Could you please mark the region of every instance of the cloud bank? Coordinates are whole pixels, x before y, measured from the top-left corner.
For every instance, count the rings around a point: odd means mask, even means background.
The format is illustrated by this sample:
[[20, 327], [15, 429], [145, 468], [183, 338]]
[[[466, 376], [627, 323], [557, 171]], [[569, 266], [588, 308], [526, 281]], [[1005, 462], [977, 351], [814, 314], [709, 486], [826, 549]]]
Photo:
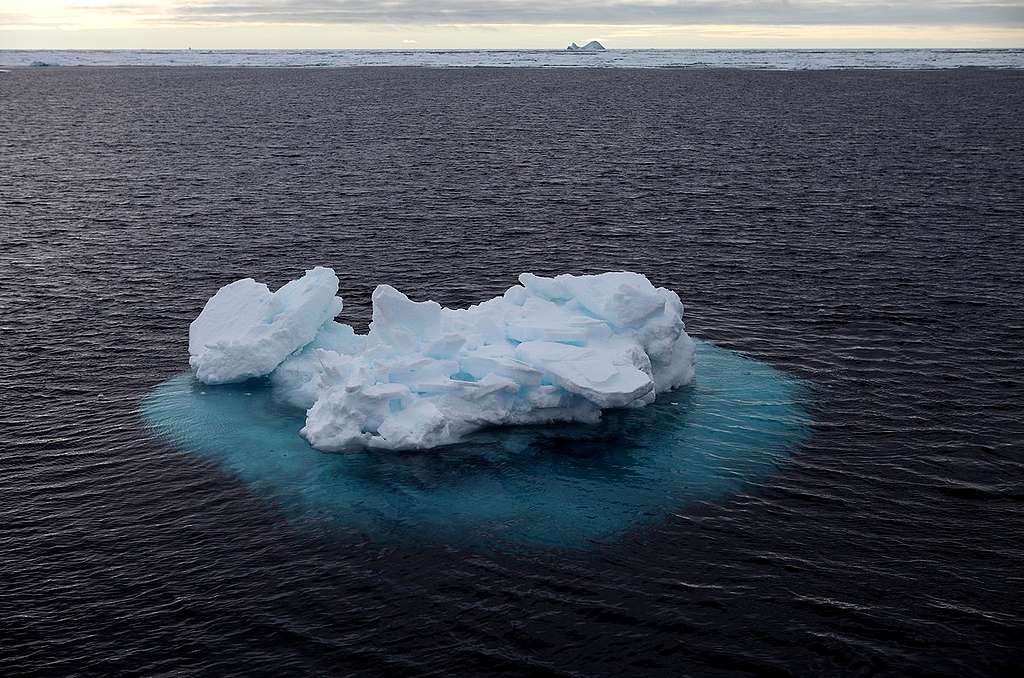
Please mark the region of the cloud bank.
[[383, 2], [359, 0], [193, 0], [188, 2], [175, 2], [170, 8], [173, 19], [183, 22], [223, 23], [299, 23], [322, 24], [342, 23], [443, 24], [732, 24], [811, 25], [849, 24], [1024, 25], [1024, 0], [772, 0], [390, 0]]

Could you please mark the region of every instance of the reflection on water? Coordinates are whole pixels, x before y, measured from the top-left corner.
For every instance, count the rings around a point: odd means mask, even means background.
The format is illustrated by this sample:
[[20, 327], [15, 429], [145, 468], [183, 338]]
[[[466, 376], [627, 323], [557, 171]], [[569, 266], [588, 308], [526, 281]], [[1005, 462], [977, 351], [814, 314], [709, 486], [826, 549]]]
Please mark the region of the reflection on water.
[[298, 434], [304, 413], [279, 404], [263, 382], [210, 388], [185, 373], [160, 384], [144, 401], [141, 411], [149, 424], [178, 447], [214, 459], [239, 478], [305, 520], [335, 520], [379, 538], [417, 536], [468, 543], [514, 542], [579, 547], [613, 538], [696, 499], [714, 498], [737, 487], [744, 479], [770, 472], [808, 433], [808, 417], [798, 403], [801, 389], [792, 379], [769, 366], [698, 341], [698, 380], [693, 386], [666, 395], [647, 408], [606, 412], [601, 424], [491, 429], [477, 434], [462, 444], [423, 452], [364, 451], [334, 455], [313, 450]]

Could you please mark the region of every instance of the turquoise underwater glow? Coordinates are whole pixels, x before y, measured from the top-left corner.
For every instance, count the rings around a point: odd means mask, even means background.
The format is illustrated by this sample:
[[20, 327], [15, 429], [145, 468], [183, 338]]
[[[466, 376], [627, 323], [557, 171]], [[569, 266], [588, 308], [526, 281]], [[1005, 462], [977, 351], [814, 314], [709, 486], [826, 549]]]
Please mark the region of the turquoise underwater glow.
[[380, 539], [409, 536], [461, 543], [519, 543], [579, 547], [615, 539], [646, 522], [656, 521], [694, 501], [718, 498], [738, 488], [744, 481], [769, 474], [809, 435], [809, 417], [799, 404], [801, 387], [795, 380], [770, 366], [698, 340], [696, 383], [663, 396], [645, 409], [606, 411], [600, 424], [486, 429], [458, 445], [420, 452], [364, 451], [336, 454], [317, 451], [298, 435], [305, 413], [277, 402], [264, 381], [227, 386], [205, 386], [186, 372], [158, 385], [144, 400], [140, 409], [147, 423], [174, 446], [213, 460], [260, 493], [303, 520], [334, 521]]

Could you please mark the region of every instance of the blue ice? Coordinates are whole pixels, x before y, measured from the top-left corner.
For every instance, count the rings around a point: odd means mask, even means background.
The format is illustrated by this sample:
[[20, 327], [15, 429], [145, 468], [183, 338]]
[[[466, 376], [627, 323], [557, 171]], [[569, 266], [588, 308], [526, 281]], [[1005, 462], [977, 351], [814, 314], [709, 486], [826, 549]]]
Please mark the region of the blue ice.
[[578, 548], [619, 539], [700, 501], [721, 501], [745, 483], [772, 473], [809, 435], [809, 416], [801, 405], [804, 390], [797, 381], [770, 366], [702, 341], [697, 342], [698, 377], [691, 385], [663, 394], [645, 409], [607, 410], [599, 423], [496, 428], [479, 431], [460, 443], [425, 451], [404, 452], [372, 450], [328, 454], [314, 449], [297, 433], [304, 426], [304, 412], [275, 399], [266, 379], [213, 387], [199, 382], [188, 372], [158, 385], [142, 402], [141, 414], [155, 432], [178, 449], [216, 462], [260, 496], [284, 508], [290, 518], [302, 522], [330, 522], [380, 540], [432, 539], [440, 543], [546, 545]]

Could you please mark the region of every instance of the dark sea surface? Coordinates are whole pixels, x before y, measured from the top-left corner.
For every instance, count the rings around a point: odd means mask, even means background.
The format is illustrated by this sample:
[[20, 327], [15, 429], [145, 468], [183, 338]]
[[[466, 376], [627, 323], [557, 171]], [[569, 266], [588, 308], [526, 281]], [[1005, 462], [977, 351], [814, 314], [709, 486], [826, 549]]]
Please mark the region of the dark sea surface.
[[[349, 69], [81, 68], [14, 69], [0, 75], [0, 670], [5, 675], [800, 675], [1010, 675], [1022, 665], [1024, 583], [1024, 72], [1016, 70], [781, 72], [734, 71], [353, 68]], [[718, 498], [681, 504], [672, 514], [591, 549], [462, 547], [425, 538], [397, 543], [330, 521], [301, 521], [211, 461], [163, 443], [143, 422], [138, 407], [153, 387], [187, 368], [187, 325], [218, 286], [249, 275], [277, 287], [315, 264], [332, 265], [340, 276], [346, 320], [365, 330], [372, 287], [387, 282], [413, 296], [459, 307], [503, 292], [523, 270], [540, 274], [635, 269], [684, 298], [690, 334], [774, 366], [802, 382], [813, 432], [776, 470]]]

